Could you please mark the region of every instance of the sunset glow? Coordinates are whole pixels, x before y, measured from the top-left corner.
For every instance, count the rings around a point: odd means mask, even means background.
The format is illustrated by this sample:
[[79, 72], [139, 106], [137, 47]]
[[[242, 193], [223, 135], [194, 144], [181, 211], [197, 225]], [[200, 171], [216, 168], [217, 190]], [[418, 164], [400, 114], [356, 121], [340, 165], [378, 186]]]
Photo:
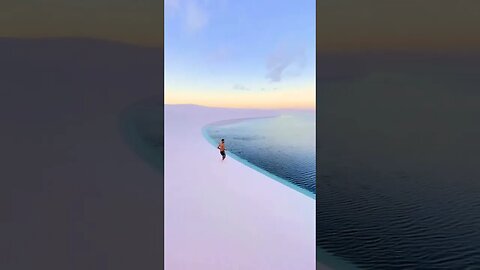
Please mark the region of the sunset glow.
[[166, 104], [193, 104], [214, 107], [253, 108], [288, 108], [311, 109], [315, 108], [315, 1], [305, 0], [295, 2], [289, 1], [246, 1], [229, 1], [223, 0], [207, 1], [194, 1], [170, 0], [165, 2], [165, 91], [164, 95]]

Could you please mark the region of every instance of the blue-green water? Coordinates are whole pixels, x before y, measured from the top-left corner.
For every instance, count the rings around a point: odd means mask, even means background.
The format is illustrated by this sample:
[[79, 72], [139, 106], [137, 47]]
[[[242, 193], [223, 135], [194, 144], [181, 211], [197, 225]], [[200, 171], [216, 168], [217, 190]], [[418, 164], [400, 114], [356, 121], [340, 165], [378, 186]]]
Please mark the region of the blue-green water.
[[219, 142], [222, 138], [225, 139], [227, 154], [232, 153], [244, 160], [263, 170], [288, 182], [314, 196], [316, 187], [315, 140], [315, 116], [314, 112], [295, 112], [293, 113], [286, 113], [276, 117], [248, 119], [227, 121], [217, 123], [210, 125], [206, 128], [206, 132], [214, 141]]

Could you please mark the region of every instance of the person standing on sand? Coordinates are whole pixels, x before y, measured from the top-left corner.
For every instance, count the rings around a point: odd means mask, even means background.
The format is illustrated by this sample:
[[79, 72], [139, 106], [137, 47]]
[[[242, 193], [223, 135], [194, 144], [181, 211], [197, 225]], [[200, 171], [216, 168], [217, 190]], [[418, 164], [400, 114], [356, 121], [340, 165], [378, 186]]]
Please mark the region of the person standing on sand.
[[221, 141], [219, 145], [218, 144], [217, 149], [221, 150], [220, 151], [221, 157], [222, 155], [222, 159], [223, 161], [226, 157], [225, 150], [226, 150], [225, 148], [224, 139], [221, 139]]

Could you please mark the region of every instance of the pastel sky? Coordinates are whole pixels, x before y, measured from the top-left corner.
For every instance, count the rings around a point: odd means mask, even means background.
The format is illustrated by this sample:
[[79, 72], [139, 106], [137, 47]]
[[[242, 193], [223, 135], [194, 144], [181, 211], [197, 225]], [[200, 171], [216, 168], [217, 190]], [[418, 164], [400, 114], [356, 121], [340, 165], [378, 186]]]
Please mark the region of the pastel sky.
[[[255, 41], [271, 41], [275, 36], [278, 40], [303, 37], [313, 27], [309, 20], [314, 16], [314, 0], [286, 1], [260, 0], [256, 1], [246, 0], [165, 0], [165, 2], [157, 0], [1, 0], [0, 11], [0, 37], [86, 37], [112, 40], [150, 46], [163, 47], [162, 13], [165, 4], [167, 29], [175, 34], [168, 37], [175, 43], [186, 32], [195, 33], [204, 39], [216, 33], [217, 39], [230, 39], [234, 46], [238, 40], [245, 43], [246, 32], [250, 31], [249, 37], [256, 35]], [[399, 0], [395, 1], [377, 0], [320, 0], [317, 5], [318, 25], [317, 29], [318, 41], [317, 48], [322, 52], [328, 51], [375, 50], [408, 49], [413, 50], [480, 50], [480, 0]], [[230, 26], [233, 32], [226, 33]], [[182, 29], [183, 34], [174, 32]], [[184, 37], [183, 42], [190, 40]]]
[[315, 108], [315, 0], [290, 1], [286, 0], [165, 0], [165, 104], [194, 104], [219, 107], [285, 108]]

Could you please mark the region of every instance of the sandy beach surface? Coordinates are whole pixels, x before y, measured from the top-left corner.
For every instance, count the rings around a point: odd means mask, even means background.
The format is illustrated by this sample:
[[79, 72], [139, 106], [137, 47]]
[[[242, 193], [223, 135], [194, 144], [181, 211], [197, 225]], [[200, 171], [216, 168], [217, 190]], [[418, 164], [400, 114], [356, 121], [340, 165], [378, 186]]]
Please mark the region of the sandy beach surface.
[[207, 141], [202, 132], [203, 126], [216, 121], [234, 119], [277, 115], [279, 111], [246, 110], [209, 108], [190, 105], [165, 105], [165, 269], [173, 270], [182, 269], [315, 269], [315, 200], [264, 175], [229, 157], [223, 163], [217, 149]]

